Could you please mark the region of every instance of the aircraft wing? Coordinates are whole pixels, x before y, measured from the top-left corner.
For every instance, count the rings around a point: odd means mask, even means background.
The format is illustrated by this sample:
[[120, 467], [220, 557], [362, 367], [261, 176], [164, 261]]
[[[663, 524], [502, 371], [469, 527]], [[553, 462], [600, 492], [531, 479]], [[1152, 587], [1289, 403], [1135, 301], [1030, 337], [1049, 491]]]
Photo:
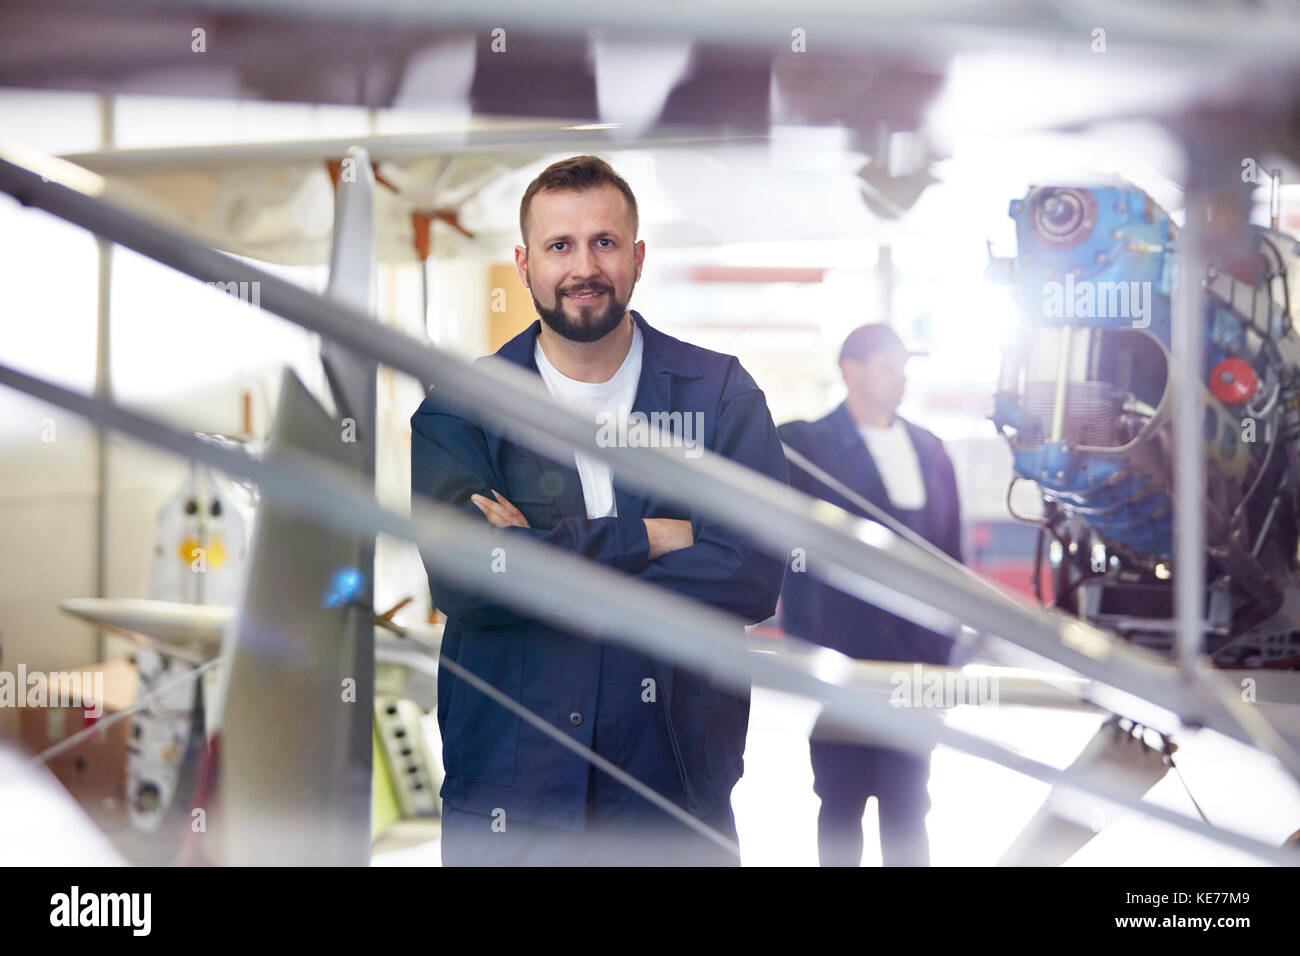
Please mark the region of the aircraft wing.
[[[62, 600], [59, 604], [61, 610], [97, 626], [158, 640], [183, 644], [193, 642], [208, 645], [219, 646], [225, 628], [235, 616], [235, 608], [137, 599], [106, 598], [76, 598]], [[440, 645], [442, 630], [440, 625], [416, 624], [402, 624], [401, 629], [409, 640], [435, 648]]]
[[[766, 136], [712, 137], [681, 133], [653, 134], [631, 142], [611, 137], [598, 128], [549, 123], [503, 124], [498, 122], [463, 131], [203, 146], [107, 150], [66, 154], [61, 157], [159, 205], [216, 249], [286, 266], [326, 264], [331, 260], [333, 207], [329, 164], [341, 161], [354, 148], [364, 149], [371, 158], [379, 186], [374, 191], [375, 245], [379, 262], [417, 262], [412, 213], [432, 217], [440, 255], [475, 247], [475, 241], [447, 221], [454, 217], [459, 225], [462, 208], [499, 179], [554, 154], [673, 147], [713, 147], [766, 142]], [[482, 231], [468, 208], [469, 233]]]

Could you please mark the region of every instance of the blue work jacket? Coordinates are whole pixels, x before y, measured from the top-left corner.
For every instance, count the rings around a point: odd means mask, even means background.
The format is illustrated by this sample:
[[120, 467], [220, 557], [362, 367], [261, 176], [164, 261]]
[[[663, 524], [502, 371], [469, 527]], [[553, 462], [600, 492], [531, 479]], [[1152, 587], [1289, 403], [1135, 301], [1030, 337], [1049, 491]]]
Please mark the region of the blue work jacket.
[[[793, 421], [780, 426], [779, 433], [784, 442], [853, 491], [879, 507], [958, 561], [962, 560], [960, 510], [954, 468], [938, 436], [900, 416], [916, 450], [927, 501], [917, 514], [898, 509], [890, 500], [879, 471], [845, 403], [817, 421]], [[780, 622], [785, 632], [860, 659], [947, 664], [953, 641], [826, 584], [815, 576], [816, 556], [809, 554], [804, 571], [787, 573], [781, 599]], [[791, 462], [790, 485], [833, 504], [853, 514], [868, 517], [864, 510]]]
[[[441, 400], [435, 386], [412, 417], [412, 491], [485, 520], [469, 496], [497, 490], [520, 510], [531, 527], [503, 529], [502, 535], [521, 534], [757, 623], [774, 614], [783, 576], [783, 561], [763, 553], [743, 534], [708, 517], [614, 483], [617, 517], [588, 518], [581, 483], [573, 459], [554, 461], [485, 428], [473, 414]], [[488, 815], [501, 808], [508, 819], [580, 831], [585, 825], [588, 763], [448, 671], [439, 678], [438, 709], [446, 775], [441, 794], [447, 805]], [[586, 746], [591, 747], [601, 660], [601, 643], [512, 611], [485, 594], [466, 594], [447, 586], [430, 573], [433, 604], [447, 614], [442, 652]], [[703, 413], [703, 447], [785, 483], [788, 476], [783, 450], [763, 393], [735, 357], [688, 344], [652, 328], [634, 311], [643, 339], [643, 360], [633, 411]], [[735, 692], [664, 659], [655, 659], [656, 677], [689, 812], [704, 817], [723, 804], [742, 772], [749, 710], [749, 691]], [[645, 517], [691, 520], [695, 544], [649, 561]], [[534, 351], [540, 320], [499, 349], [497, 356], [537, 373]]]

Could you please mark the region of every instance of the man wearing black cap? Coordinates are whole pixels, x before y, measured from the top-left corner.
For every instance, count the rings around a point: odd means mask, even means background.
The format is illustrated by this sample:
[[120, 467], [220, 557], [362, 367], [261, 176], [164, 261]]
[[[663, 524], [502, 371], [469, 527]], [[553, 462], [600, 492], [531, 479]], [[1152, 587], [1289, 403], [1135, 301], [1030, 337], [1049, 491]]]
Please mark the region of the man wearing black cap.
[[[896, 414], [905, 390], [905, 364], [912, 355], [888, 324], [857, 327], [843, 343], [839, 363], [848, 391], [845, 402], [816, 422], [793, 421], [778, 428], [783, 442], [833, 479], [828, 483], [803, 469], [790, 458], [790, 485], [866, 518], [867, 512], [835, 486], [840, 485], [868, 500], [960, 562], [961, 556], [959, 503], [953, 466], [937, 436]], [[925, 866], [930, 860], [924, 819], [930, 807], [928, 793], [929, 757], [882, 747], [832, 741], [830, 729], [820, 720], [810, 739], [815, 791], [821, 800], [818, 824], [820, 864], [860, 866], [863, 849], [862, 818], [869, 795], [878, 796], [883, 864]], [[816, 555], [808, 555], [805, 563], [792, 563], [785, 577], [780, 614], [786, 632], [861, 659], [947, 664], [952, 641], [846, 594], [815, 578]]]

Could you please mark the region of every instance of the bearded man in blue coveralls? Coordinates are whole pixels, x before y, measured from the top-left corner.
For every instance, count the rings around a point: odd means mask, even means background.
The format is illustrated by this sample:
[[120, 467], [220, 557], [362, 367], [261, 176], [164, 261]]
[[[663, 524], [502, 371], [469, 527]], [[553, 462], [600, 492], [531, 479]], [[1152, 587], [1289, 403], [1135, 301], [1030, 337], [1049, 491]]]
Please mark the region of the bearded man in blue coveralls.
[[[887, 324], [871, 324], [853, 330], [841, 347], [840, 367], [848, 392], [846, 400], [823, 419], [782, 424], [779, 432], [786, 443], [844, 487], [877, 506], [956, 560], [962, 561], [960, 510], [954, 468], [938, 436], [896, 414], [906, 388], [905, 363], [913, 354]], [[837, 732], [819, 720], [809, 741], [815, 791], [821, 800], [818, 823], [819, 859], [823, 866], [860, 866], [863, 852], [862, 821], [868, 797], [877, 796], [882, 854], [884, 865], [928, 866], [930, 850], [924, 821], [931, 804], [927, 790], [930, 756], [835, 739]], [[814, 556], [809, 556], [806, 568], [787, 574], [781, 602], [781, 621], [784, 631], [859, 659], [948, 664], [953, 641], [821, 582], [814, 574]], [[791, 485], [866, 518], [868, 512], [833, 486], [791, 464]]]
[[[597, 157], [580, 156], [552, 164], [527, 188], [521, 203], [516, 268], [541, 318], [495, 354], [541, 376], [553, 397], [606, 425], [657, 412], [672, 413], [684, 445], [708, 449], [785, 483], [788, 476], [784, 454], [763, 393], [735, 357], [690, 345], [653, 328], [628, 305], [644, 261], [635, 197], [625, 181]], [[590, 639], [531, 618], [484, 594], [469, 594], [447, 587], [430, 573], [433, 602], [447, 614], [442, 653], [673, 802], [730, 842], [737, 837], [729, 796], [742, 771], [750, 695], [619, 642]], [[445, 401], [434, 388], [412, 417], [412, 491], [460, 509], [502, 530], [502, 545], [521, 535], [732, 613], [752, 624], [775, 612], [784, 562], [760, 552], [744, 534], [682, 506], [622, 486], [602, 462], [581, 452], [564, 461], [548, 459], [485, 428], [473, 413]], [[735, 854], [662, 810], [446, 670], [439, 677], [438, 712], [444, 759], [442, 857], [445, 865], [735, 865]]]

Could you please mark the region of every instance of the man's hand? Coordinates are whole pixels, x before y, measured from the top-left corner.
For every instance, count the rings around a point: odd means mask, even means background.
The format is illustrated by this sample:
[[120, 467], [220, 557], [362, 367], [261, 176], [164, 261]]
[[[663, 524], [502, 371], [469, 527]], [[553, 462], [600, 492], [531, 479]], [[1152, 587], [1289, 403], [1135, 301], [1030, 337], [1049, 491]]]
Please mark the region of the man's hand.
[[694, 544], [692, 526], [689, 520], [660, 518], [648, 518], [642, 520], [646, 526], [649, 543], [649, 560], [654, 560], [668, 552], [690, 547]]
[[494, 527], [518, 526], [523, 527], [530, 527], [525, 517], [519, 512], [517, 508], [499, 493], [493, 490], [496, 501], [492, 501], [481, 495], [471, 495], [471, 500], [483, 513]]

